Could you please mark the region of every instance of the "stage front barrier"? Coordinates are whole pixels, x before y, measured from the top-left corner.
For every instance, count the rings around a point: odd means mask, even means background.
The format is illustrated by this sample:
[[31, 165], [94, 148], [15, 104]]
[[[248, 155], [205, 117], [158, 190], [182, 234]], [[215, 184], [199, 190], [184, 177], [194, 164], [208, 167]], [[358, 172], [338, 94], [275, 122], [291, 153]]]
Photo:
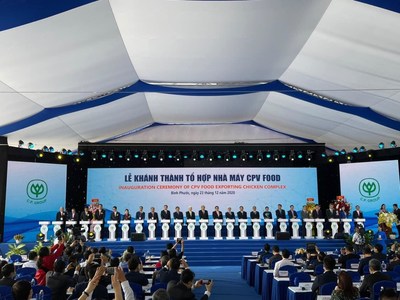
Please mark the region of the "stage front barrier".
[[56, 232], [61, 229], [61, 226], [65, 223], [62, 221], [52, 221], [54, 236], [56, 236]]
[[324, 229], [324, 225], [325, 219], [315, 219], [316, 225], [317, 234], [316, 238], [319, 239], [324, 239], [324, 235], [323, 231]]
[[83, 232], [82, 234], [85, 238], [87, 241], [88, 237], [89, 227], [90, 221], [81, 221], [79, 222], [84, 231]]
[[213, 220], [214, 224], [214, 231], [215, 229], [214, 239], [222, 239], [221, 230], [222, 232], [222, 226], [223, 220], [219, 219], [215, 219]]
[[187, 239], [190, 240], [194, 240], [196, 239], [194, 235], [195, 229], [196, 220], [191, 219], [187, 219], [187, 223], [188, 235]]
[[132, 222], [129, 220], [122, 220], [121, 222], [120, 220], [122, 234], [121, 241], [128, 241], [130, 240], [129, 237], [130, 223]]
[[169, 235], [170, 223], [171, 223], [170, 219], [163, 219], [162, 221], [161, 219], [162, 227], [162, 235], [161, 239], [164, 240], [169, 240]]
[[47, 242], [48, 240], [47, 234], [48, 232], [48, 225], [51, 223], [48, 221], [39, 221], [39, 225], [41, 225], [40, 230], [40, 231], [44, 236], [44, 241]]
[[303, 219], [303, 222], [307, 223], [305, 225], [306, 233], [305, 238], [310, 239], [314, 238], [313, 237], [312, 233], [313, 227], [313, 225], [314, 219]]
[[331, 227], [332, 233], [331, 237], [334, 238], [338, 231], [339, 226], [338, 224], [340, 221], [340, 219], [332, 218], [328, 220], [331, 224]]
[[253, 235], [252, 239], [261, 239], [260, 232], [260, 219], [251, 219], [253, 230]]
[[238, 219], [239, 224], [240, 234], [239, 239], [248, 239], [247, 234], [247, 219]]
[[298, 219], [290, 219], [292, 230], [292, 239], [299, 239], [301, 238], [299, 234], [299, 222], [302, 220]]
[[207, 240], [208, 238], [207, 233], [208, 225], [208, 221], [209, 223], [208, 219], [201, 219], [199, 220], [200, 226], [200, 230], [201, 234], [200, 239], [203, 240]]
[[234, 234], [234, 229], [235, 219], [226, 219], [226, 223], [227, 235], [226, 239], [235, 239]]
[[[148, 220], [147, 223], [148, 223], [148, 227], [149, 235], [148, 240], [154, 240], [156, 239], [155, 234], [156, 227], [157, 223], [157, 220]], [[134, 222], [138, 221], [140, 220], [137, 220]], [[138, 225], [137, 223], [136, 227]], [[141, 219], [140, 221], [142, 221]]]
[[351, 225], [352, 219], [342, 219], [341, 222], [342, 220], [343, 224], [344, 233], [350, 234]]
[[365, 218], [357, 218], [355, 219], [354, 220], [354, 224], [357, 225], [361, 225], [365, 228], [364, 224], [366, 220]]
[[[135, 233], [141, 233], [143, 232], [143, 228], [144, 220], [140, 219], [136, 219], [135, 221], [134, 219], [135, 229]], [[148, 220], [149, 225], [151, 222], [152, 224], [152, 221], [156, 222], [156, 220]], [[155, 228], [154, 229], [155, 231]]]
[[95, 239], [93, 240], [97, 241], [101, 241], [102, 240], [101, 238], [101, 234], [103, 221], [99, 220], [94, 220], [96, 221], [92, 221], [92, 223], [94, 226]]
[[281, 232], [286, 232], [287, 230], [287, 224], [288, 220], [286, 219], [281, 218], [279, 219], [278, 220], [279, 227]]
[[273, 225], [274, 219], [264, 219], [266, 231], [266, 239], [274, 239], [273, 232]]
[[75, 221], [67, 221], [65, 222], [67, 230], [69, 233], [73, 233], [73, 227], [79, 222]]
[[114, 220], [111, 220], [107, 221], [108, 226], [109, 236], [107, 240], [110, 241], [116, 241], [116, 233], [118, 221]]
[[174, 219], [174, 224], [175, 236], [176, 240], [178, 238], [182, 238], [182, 228], [183, 220], [179, 219]]

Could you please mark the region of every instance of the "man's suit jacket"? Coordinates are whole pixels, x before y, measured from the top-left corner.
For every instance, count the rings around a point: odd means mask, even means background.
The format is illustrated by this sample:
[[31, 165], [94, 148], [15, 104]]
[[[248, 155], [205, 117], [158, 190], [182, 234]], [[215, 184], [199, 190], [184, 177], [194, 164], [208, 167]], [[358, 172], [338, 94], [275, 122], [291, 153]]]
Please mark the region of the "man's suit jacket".
[[112, 212], [110, 216], [110, 220], [117, 221], [119, 222], [121, 217], [120, 213], [118, 212]]
[[63, 213], [59, 212], [57, 212], [56, 217], [56, 221], [63, 221], [65, 222], [68, 216], [66, 212], [64, 211]]
[[[106, 287], [101, 284], [98, 284], [94, 290], [92, 295], [92, 299], [104, 299], [108, 300], [109, 299], [108, 295], [108, 291]], [[68, 298], [69, 299], [78, 299], [86, 288], [88, 284], [88, 282], [81, 282], [83, 283], [78, 283], [75, 287], [72, 293]]]
[[360, 273], [360, 275], [364, 275], [364, 269], [365, 265], [368, 265], [370, 260], [374, 257], [371, 256], [367, 256], [369, 257], [365, 257], [360, 260], [358, 269], [358, 273]]
[[171, 214], [169, 210], [165, 211], [166, 210], [162, 210], [161, 213], [161, 219], [163, 220], [165, 219], [170, 220], [171, 218]]
[[148, 215], [148, 220], [156, 220], [158, 224], [159, 219], [158, 221], [158, 216], [157, 212], [151, 213], [153, 212], [149, 212]]
[[325, 284], [331, 282], [336, 282], [337, 280], [337, 275], [332, 271], [327, 271], [317, 276], [316, 277], [312, 285], [312, 290], [314, 298], [316, 298], [317, 295], [320, 287]]
[[289, 210], [288, 213], [288, 215], [289, 219], [298, 218], [298, 215], [296, 211]]
[[195, 219], [195, 212], [191, 211], [187, 211], [186, 214], [186, 219], [193, 220]]
[[245, 211], [238, 211], [237, 214], [237, 218], [240, 219], [247, 219], [247, 212]]
[[206, 210], [204, 210], [204, 212], [201, 210], [199, 210], [199, 219], [207, 219], [209, 218], [208, 211]]
[[235, 219], [235, 215], [234, 212], [230, 211], [232, 212], [226, 212], [225, 215], [226, 219]]
[[137, 211], [136, 214], [136, 220], [144, 220], [145, 218], [145, 212], [141, 211], [143, 212]]
[[104, 221], [103, 222], [104, 225], [105, 211], [104, 209], [100, 211], [98, 208], [95, 213], [95, 219], [100, 221]]
[[263, 214], [264, 219], [272, 219], [273, 217], [272, 218], [272, 214], [269, 210], [268, 212], [264, 211]]
[[213, 219], [223, 219], [223, 215], [221, 211], [214, 211], [212, 215], [213, 217]]
[[51, 271], [46, 274], [46, 286], [50, 288], [52, 291], [52, 299], [58, 299], [62, 300], [67, 299], [67, 289], [74, 286], [77, 280], [78, 275], [76, 275], [76, 279], [75, 280], [70, 276], [63, 274]]
[[286, 217], [286, 215], [285, 210], [281, 209], [282, 210], [277, 209], [276, 211], [276, 215], [277, 219], [283, 218], [284, 220]]
[[320, 209], [318, 212], [315, 208], [315, 210], [313, 210], [312, 214], [312, 218], [317, 219], [319, 219], [323, 218], [322, 210]]
[[[191, 288], [186, 287], [183, 283], [183, 282], [180, 281], [174, 286], [170, 288], [168, 293], [171, 299], [178, 300], [196, 300], [195, 294], [192, 292]], [[209, 299], [207, 294], [203, 294], [200, 300], [205, 300]]]
[[303, 211], [302, 209], [301, 214], [301, 218], [304, 219], [310, 218], [309, 212], [307, 211]]
[[364, 280], [363, 280], [359, 290], [360, 290], [360, 293], [361, 297], [368, 297], [370, 296], [370, 292], [373, 290], [373, 286], [376, 282], [384, 280], [391, 280], [390, 276], [381, 272], [376, 272], [374, 273], [365, 275]]
[[82, 213], [81, 211], [80, 219], [83, 221], [88, 221], [92, 220], [93, 216], [91, 212], [88, 211], [87, 214], [84, 210]]
[[125, 274], [126, 279], [130, 282], [139, 284], [140, 285], [145, 286], [148, 284], [148, 280], [145, 274], [143, 273], [132, 271], [130, 271]]
[[351, 259], [358, 259], [361, 257], [357, 254], [353, 253], [348, 253], [350, 254], [343, 255], [339, 257], [338, 262], [342, 264], [342, 268], [345, 268], [346, 266], [346, 262]]
[[174, 217], [174, 219], [179, 220], [183, 220], [183, 213], [181, 211], [177, 212], [175, 211], [173, 215]]
[[69, 220], [72, 221], [79, 221], [79, 215], [76, 211], [73, 215], [71, 211], [71, 214], [69, 216]]
[[251, 211], [250, 214], [250, 218], [253, 219], [260, 219], [260, 215], [258, 211]]
[[363, 213], [363, 212], [355, 210], [354, 212], [353, 210], [353, 219], [362, 218], [360, 219], [364, 218]]
[[327, 209], [326, 212], [326, 219], [328, 220], [333, 218], [336, 219], [334, 218], [339, 218], [339, 216], [336, 210], [334, 208], [332, 212], [330, 209]]

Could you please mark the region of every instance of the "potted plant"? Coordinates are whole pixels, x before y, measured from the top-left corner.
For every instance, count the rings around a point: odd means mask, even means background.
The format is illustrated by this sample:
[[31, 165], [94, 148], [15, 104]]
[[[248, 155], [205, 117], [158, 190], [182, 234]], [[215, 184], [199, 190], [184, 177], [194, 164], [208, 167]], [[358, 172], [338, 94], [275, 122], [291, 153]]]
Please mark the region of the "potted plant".
[[21, 244], [8, 244], [9, 250], [6, 254], [7, 258], [9, 258], [13, 255], [22, 255], [26, 254], [26, 250], [24, 249], [25, 245], [26, 244], [19, 243]]
[[17, 235], [13, 235], [15, 236], [13, 237], [16, 243], [16, 244], [20, 244], [22, 241], [24, 237], [22, 234], [15, 234]]

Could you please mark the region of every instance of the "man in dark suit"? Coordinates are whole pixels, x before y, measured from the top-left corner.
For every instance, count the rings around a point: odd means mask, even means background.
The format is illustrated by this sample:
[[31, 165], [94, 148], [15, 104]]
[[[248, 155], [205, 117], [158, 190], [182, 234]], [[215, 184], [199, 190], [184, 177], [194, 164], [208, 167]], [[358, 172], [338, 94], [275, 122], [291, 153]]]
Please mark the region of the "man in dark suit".
[[79, 221], [79, 216], [74, 207], [73, 209], [72, 207], [71, 212], [69, 216], [69, 220], [72, 221]]
[[274, 245], [272, 248], [272, 254], [273, 254], [269, 259], [268, 261], [269, 269], [274, 269], [275, 264], [276, 262], [281, 260], [282, 258], [281, 254], [279, 253], [280, 251], [280, 249], [278, 245]]
[[323, 259], [323, 263], [324, 273], [317, 276], [316, 277], [312, 285], [313, 300], [314, 299], [316, 299], [319, 291], [319, 288], [323, 285], [330, 282], [336, 282], [337, 280], [337, 276], [334, 272], [335, 264], [335, 260], [332, 256], [328, 255]]
[[139, 206], [139, 210], [136, 213], [135, 219], [138, 220], [144, 220], [145, 218], [145, 212], [143, 210], [143, 206]]
[[171, 214], [169, 210], [168, 209], [168, 205], [164, 205], [164, 207], [162, 211], [161, 212], [161, 220], [170, 220], [171, 218]]
[[[278, 204], [278, 208], [275, 213], [276, 213], [276, 216], [277, 220], [280, 219], [286, 219], [286, 214], [285, 210], [282, 209], [282, 205], [280, 204]], [[277, 231], [280, 232], [280, 225], [278, 221], [277, 222]]]
[[175, 257], [169, 260], [166, 266], [165, 271], [161, 272], [160, 273], [159, 279], [161, 283], [164, 283], [169, 284], [167, 283], [173, 280], [177, 282], [180, 280], [179, 268], [181, 263], [179, 258]]
[[256, 206], [254, 206], [253, 205], [252, 210], [250, 213], [250, 219], [260, 219], [260, 214], [257, 210]]
[[219, 211], [219, 206], [215, 206], [215, 211], [213, 213], [213, 219], [218, 219], [222, 220], [223, 218], [223, 216], [220, 210]]
[[64, 273], [66, 265], [62, 259], [57, 259], [54, 264], [54, 271], [47, 272], [46, 277], [46, 286], [52, 290], [52, 299], [56, 299], [63, 300], [67, 299], [66, 294], [67, 296], [67, 289], [74, 286], [77, 282], [79, 277], [78, 272], [73, 277], [68, 275]]
[[339, 216], [337, 212], [334, 208], [334, 204], [330, 202], [329, 207], [326, 211], [326, 218], [327, 220], [331, 219], [335, 219], [340, 217]]
[[358, 269], [358, 273], [360, 273], [360, 275], [364, 275], [364, 267], [369, 264], [369, 262], [372, 258], [372, 252], [370, 247], [369, 246], [365, 246], [363, 250], [364, 257], [360, 260]]
[[293, 222], [290, 222], [291, 219], [298, 219], [298, 215], [294, 208], [294, 205], [290, 205], [290, 208], [288, 212], [289, 221], [288, 228], [289, 232], [292, 237], [293, 233], [293, 227], [292, 229]]
[[358, 205], [355, 206], [356, 210], [354, 211], [353, 212], [353, 219], [357, 219], [361, 218], [362, 219], [364, 218], [363, 213], [360, 209], [360, 206]]
[[59, 210], [56, 215], [56, 221], [61, 221], [64, 223], [61, 226], [62, 231], [65, 231], [65, 222], [66, 222], [68, 218], [68, 214], [67, 213], [62, 206], [61, 208], [60, 206]]
[[145, 274], [140, 272], [142, 268], [141, 262], [139, 257], [135, 255], [134, 255], [129, 259], [128, 264], [129, 273], [128, 271], [125, 275], [125, 276], [129, 283], [136, 283], [142, 286], [146, 286], [148, 284], [148, 280]]
[[264, 219], [272, 219], [273, 217], [272, 218], [272, 214], [269, 210], [269, 208], [267, 205], [265, 208], [265, 212], [264, 210], [263, 215]]
[[235, 219], [234, 211], [233, 213], [230, 206], [229, 208], [228, 206], [227, 211], [225, 214], [225, 218], [228, 219]]
[[173, 214], [174, 219], [177, 220], [183, 220], [183, 214], [180, 210], [180, 207], [178, 206], [176, 206], [175, 211]]
[[360, 290], [360, 296], [363, 297], [371, 297], [372, 300], [373, 298], [373, 286], [376, 282], [384, 280], [391, 280], [390, 276], [386, 274], [381, 272], [381, 264], [379, 260], [375, 259], [371, 259], [369, 262], [369, 268], [370, 274], [365, 275], [364, 280], [363, 280], [359, 290]]
[[192, 291], [192, 287], [198, 288], [204, 285], [206, 289], [205, 293], [203, 295], [199, 300], [206, 300], [210, 297], [213, 285], [213, 281], [204, 284], [204, 280], [199, 280], [194, 283], [195, 274], [189, 269], [184, 269], [181, 274], [181, 280], [175, 285], [168, 289], [168, 293], [171, 299], [178, 300], [197, 299]]
[[102, 204], [99, 204], [98, 208], [95, 212], [95, 220], [100, 221], [102, 221], [101, 228], [102, 228], [101, 232], [101, 236], [102, 238], [104, 234], [105, 216], [105, 211]]
[[186, 213], [186, 219], [189, 220], [187, 219], [191, 220], [195, 220], [195, 212], [193, 212], [192, 207], [193, 206], [189, 206], [188, 209], [188, 211]]
[[208, 220], [209, 218], [208, 211], [206, 210], [204, 205], [202, 205], [201, 208], [201, 210], [199, 210], [199, 219], [204, 219]]
[[112, 211], [113, 210], [110, 216], [110, 220], [114, 221], [118, 221], [118, 223], [119, 223], [121, 216], [119, 212], [118, 211], [116, 206], [113, 206], [113, 207]]
[[323, 217], [323, 215], [320, 205], [316, 205], [316, 206], [312, 213], [312, 218], [317, 219], [322, 219]]
[[244, 211], [244, 207], [242, 206], [239, 207], [239, 212], [237, 212], [237, 218], [240, 219], [247, 219], [247, 213], [248, 212]]
[[158, 219], [158, 215], [156, 211], [155, 213], [155, 208], [153, 207], [151, 207], [150, 212], [148, 214], [148, 220], [154, 220], [158, 221], [155, 223], [157, 224], [159, 220]]
[[87, 206], [85, 206], [84, 209], [84, 211], [82, 211], [80, 216], [80, 220], [85, 221], [91, 221], [93, 217], [92, 213], [89, 210]]
[[342, 264], [342, 268], [346, 268], [346, 262], [351, 259], [359, 259], [360, 257], [358, 254], [354, 253], [354, 251], [353, 246], [348, 244], [348, 245], [345, 246], [345, 254], [340, 256], [338, 259], [338, 263], [340, 263]]

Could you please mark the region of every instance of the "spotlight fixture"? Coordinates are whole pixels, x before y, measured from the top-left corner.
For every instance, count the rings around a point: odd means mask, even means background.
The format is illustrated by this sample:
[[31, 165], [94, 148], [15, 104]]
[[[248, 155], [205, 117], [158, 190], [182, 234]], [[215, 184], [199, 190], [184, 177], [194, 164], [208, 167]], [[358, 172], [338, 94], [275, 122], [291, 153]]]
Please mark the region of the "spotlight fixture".
[[361, 146], [359, 150], [359, 152], [365, 152], [366, 150], [365, 146]]
[[311, 150], [307, 150], [306, 160], [307, 159], [309, 161], [313, 160], [312, 159], [312, 151]]
[[225, 153], [224, 156], [224, 160], [226, 161], [230, 161], [231, 157], [229, 151]]
[[144, 161], [147, 161], [149, 158], [147, 150], [144, 150], [142, 153], [141, 159]]
[[202, 152], [199, 156], [200, 160], [202, 160], [206, 157], [205, 156]]
[[175, 161], [179, 162], [181, 159], [181, 154], [179, 150], [177, 150], [174, 157]]
[[24, 146], [24, 141], [23, 140], [19, 140], [18, 144], [18, 148], [20, 148]]
[[233, 153], [232, 158], [234, 160], [236, 160], [238, 156], [237, 155], [236, 153]]
[[36, 150], [36, 157], [39, 158], [43, 158], [44, 154], [42, 150]]
[[383, 142], [380, 142], [378, 146], [380, 150], [381, 149], [384, 149], [385, 146]]
[[49, 148], [49, 152], [52, 153], [56, 152], [55, 151], [54, 147], [50, 146]]
[[390, 148], [396, 148], [397, 146], [396, 142], [393, 140], [390, 144]]
[[340, 151], [340, 155], [345, 155], [347, 153], [345, 149], [343, 149]]
[[191, 158], [193, 161], [197, 161], [198, 159], [198, 154], [196, 150], [193, 150]]
[[98, 160], [97, 159], [97, 154], [96, 150], [93, 150], [91, 154], [91, 159], [94, 161]]
[[373, 153], [370, 149], [367, 153], [368, 158], [373, 158]]
[[49, 152], [49, 148], [47, 146], [43, 146], [42, 151], [45, 152]]
[[107, 155], [104, 151], [101, 155], [102, 160], [103, 159], [106, 159], [107, 157]]
[[115, 155], [113, 150], [111, 150], [108, 155], [108, 159], [111, 161], [113, 161], [115, 159]]
[[246, 161], [247, 159], [247, 155], [245, 151], [243, 149], [240, 156], [240, 158], [242, 161]]
[[347, 162], [351, 162], [353, 160], [353, 156], [351, 154], [347, 154], [346, 158], [347, 160]]
[[324, 152], [325, 153], [321, 153], [321, 157], [326, 158], [327, 156], [328, 155]]
[[158, 157], [159, 161], [164, 161], [165, 159], [165, 155], [163, 150], [159, 150], [161, 151], [159, 152]]
[[79, 163], [80, 162], [80, 158], [81, 157], [77, 156], [74, 158], [74, 162]]
[[207, 157], [207, 160], [211, 162], [214, 160], [214, 156], [213, 151], [210, 150]]
[[257, 155], [256, 157], [258, 161], [262, 161], [263, 157], [262, 152], [261, 150], [258, 150]]
[[339, 156], [340, 154], [340, 152], [336, 150], [334, 153], [335, 156]]
[[[298, 151], [297, 153], [297, 157], [298, 159], [302, 159], [303, 157], [302, 151]], [[307, 153], [309, 151], [308, 149]]]
[[334, 162], [334, 158], [332, 156], [328, 158], [328, 161], [329, 163], [333, 163]]
[[284, 153], [282, 153], [281, 156], [282, 159], [286, 159], [286, 154]]
[[279, 159], [279, 152], [276, 150], [275, 150], [273, 155], [273, 159], [276, 161], [280, 160]]
[[29, 142], [28, 145], [28, 149], [32, 149], [30, 150], [34, 149], [34, 144], [31, 142]]
[[269, 151], [266, 153], [266, 158], [269, 159], [270, 159], [272, 155], [271, 154]]
[[73, 154], [72, 150], [68, 149], [67, 151], [67, 155], [72, 155]]
[[125, 154], [125, 156], [124, 156], [126, 161], [130, 161], [132, 158], [132, 156], [130, 150], [127, 150]]
[[57, 156], [57, 158], [58, 160], [62, 160], [63, 156], [60, 152]]
[[358, 153], [358, 151], [359, 151], [357, 147], [354, 147], [352, 151], [354, 153]]
[[289, 155], [289, 159], [290, 161], [294, 161], [295, 159], [295, 154], [294, 150], [291, 150]]

